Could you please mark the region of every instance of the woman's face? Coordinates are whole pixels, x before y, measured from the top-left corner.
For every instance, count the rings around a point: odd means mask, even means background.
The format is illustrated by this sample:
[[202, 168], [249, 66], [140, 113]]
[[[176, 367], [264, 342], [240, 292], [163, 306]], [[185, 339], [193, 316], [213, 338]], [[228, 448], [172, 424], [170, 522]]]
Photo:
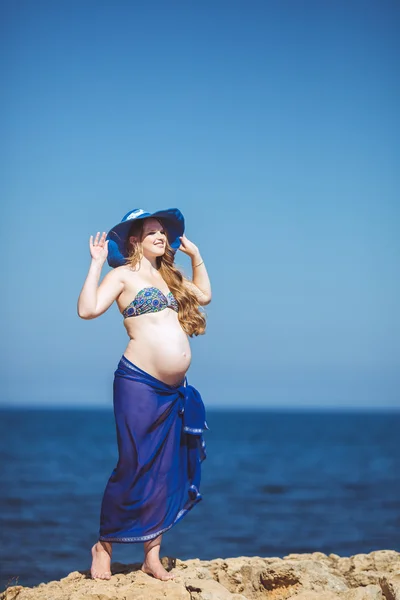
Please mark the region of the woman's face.
[[[149, 256], [161, 256], [165, 253], [166, 243], [166, 233], [162, 224], [155, 218], [151, 217], [144, 220], [142, 234], [142, 246], [144, 255]], [[133, 242], [135, 239], [132, 235], [130, 239]]]

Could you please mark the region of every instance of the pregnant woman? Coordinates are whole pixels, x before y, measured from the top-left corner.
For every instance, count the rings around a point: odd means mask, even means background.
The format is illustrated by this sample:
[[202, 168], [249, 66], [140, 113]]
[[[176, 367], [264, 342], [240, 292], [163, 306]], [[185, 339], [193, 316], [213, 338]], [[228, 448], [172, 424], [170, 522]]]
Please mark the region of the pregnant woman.
[[[188, 383], [186, 373], [192, 360], [188, 336], [204, 334], [206, 324], [205, 317], [199, 306], [208, 304], [211, 300], [210, 281], [198, 247], [184, 235], [184, 217], [178, 209], [166, 209], [152, 214], [140, 209], [131, 210], [108, 234], [90, 236], [89, 244], [92, 261], [78, 300], [78, 315], [84, 319], [93, 319], [104, 313], [115, 299], [130, 339], [114, 374], [113, 399], [118, 448], [118, 461], [107, 483], [101, 504], [99, 539], [92, 548], [92, 578], [109, 579], [113, 542], [144, 542], [143, 572], [163, 580], [171, 579], [175, 576], [164, 569], [159, 558], [162, 535], [183, 517], [202, 497], [200, 493], [201, 464], [206, 457], [206, 447], [202, 431], [208, 429], [203, 401], [198, 391]], [[191, 257], [193, 276], [188, 280], [174, 264], [175, 253], [178, 249]], [[99, 283], [102, 267], [106, 259], [112, 268]]]

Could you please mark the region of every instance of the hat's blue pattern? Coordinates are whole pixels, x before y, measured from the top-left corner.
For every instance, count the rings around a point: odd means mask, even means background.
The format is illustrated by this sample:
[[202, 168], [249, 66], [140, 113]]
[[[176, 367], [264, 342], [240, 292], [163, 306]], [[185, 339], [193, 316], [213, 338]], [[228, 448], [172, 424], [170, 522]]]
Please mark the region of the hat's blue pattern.
[[185, 225], [183, 216], [179, 209], [172, 208], [150, 213], [141, 209], [135, 209], [126, 214], [121, 221], [109, 231], [107, 235], [108, 245], [108, 253], [107, 260], [109, 265], [114, 268], [125, 265], [127, 256], [127, 245], [129, 232], [133, 221], [153, 217], [159, 219], [162, 223], [166, 231], [169, 244], [174, 252], [180, 247], [180, 238], [183, 234]]

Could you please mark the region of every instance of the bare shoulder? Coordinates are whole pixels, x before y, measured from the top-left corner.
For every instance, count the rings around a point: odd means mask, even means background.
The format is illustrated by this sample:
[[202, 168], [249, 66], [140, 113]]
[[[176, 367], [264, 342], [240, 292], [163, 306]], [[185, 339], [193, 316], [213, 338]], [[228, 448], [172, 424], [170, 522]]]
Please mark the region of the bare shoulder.
[[125, 272], [127, 272], [128, 268], [124, 265], [123, 265], [111, 269], [110, 272], [114, 272], [117, 277], [123, 277]]
[[124, 266], [118, 266], [120, 267], [113, 268], [106, 273], [101, 283], [99, 288], [100, 290], [105, 289], [114, 290], [115, 293], [121, 293], [125, 288], [128, 281], [132, 281], [132, 276], [133, 274], [130, 269]]
[[108, 274], [113, 273], [113, 277], [125, 284], [128, 280], [131, 281], [137, 276], [137, 273], [127, 266], [126, 265], [122, 265], [111, 270]]

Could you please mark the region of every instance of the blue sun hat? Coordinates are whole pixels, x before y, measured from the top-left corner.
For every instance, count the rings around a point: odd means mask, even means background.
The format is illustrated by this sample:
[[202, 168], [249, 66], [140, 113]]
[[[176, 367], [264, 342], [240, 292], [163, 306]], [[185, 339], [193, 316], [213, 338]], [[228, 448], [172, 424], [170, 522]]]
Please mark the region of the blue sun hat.
[[126, 264], [126, 259], [128, 255], [127, 246], [129, 232], [133, 220], [137, 220], [152, 217], [159, 219], [165, 228], [169, 244], [175, 252], [179, 247], [181, 243], [179, 237], [183, 235], [184, 231], [184, 217], [178, 208], [171, 208], [151, 213], [147, 212], [142, 209], [134, 209], [130, 211], [122, 218], [121, 222], [114, 226], [108, 233], [106, 239], [109, 240], [108, 245], [108, 253], [107, 260], [109, 265], [114, 268], [121, 266]]

